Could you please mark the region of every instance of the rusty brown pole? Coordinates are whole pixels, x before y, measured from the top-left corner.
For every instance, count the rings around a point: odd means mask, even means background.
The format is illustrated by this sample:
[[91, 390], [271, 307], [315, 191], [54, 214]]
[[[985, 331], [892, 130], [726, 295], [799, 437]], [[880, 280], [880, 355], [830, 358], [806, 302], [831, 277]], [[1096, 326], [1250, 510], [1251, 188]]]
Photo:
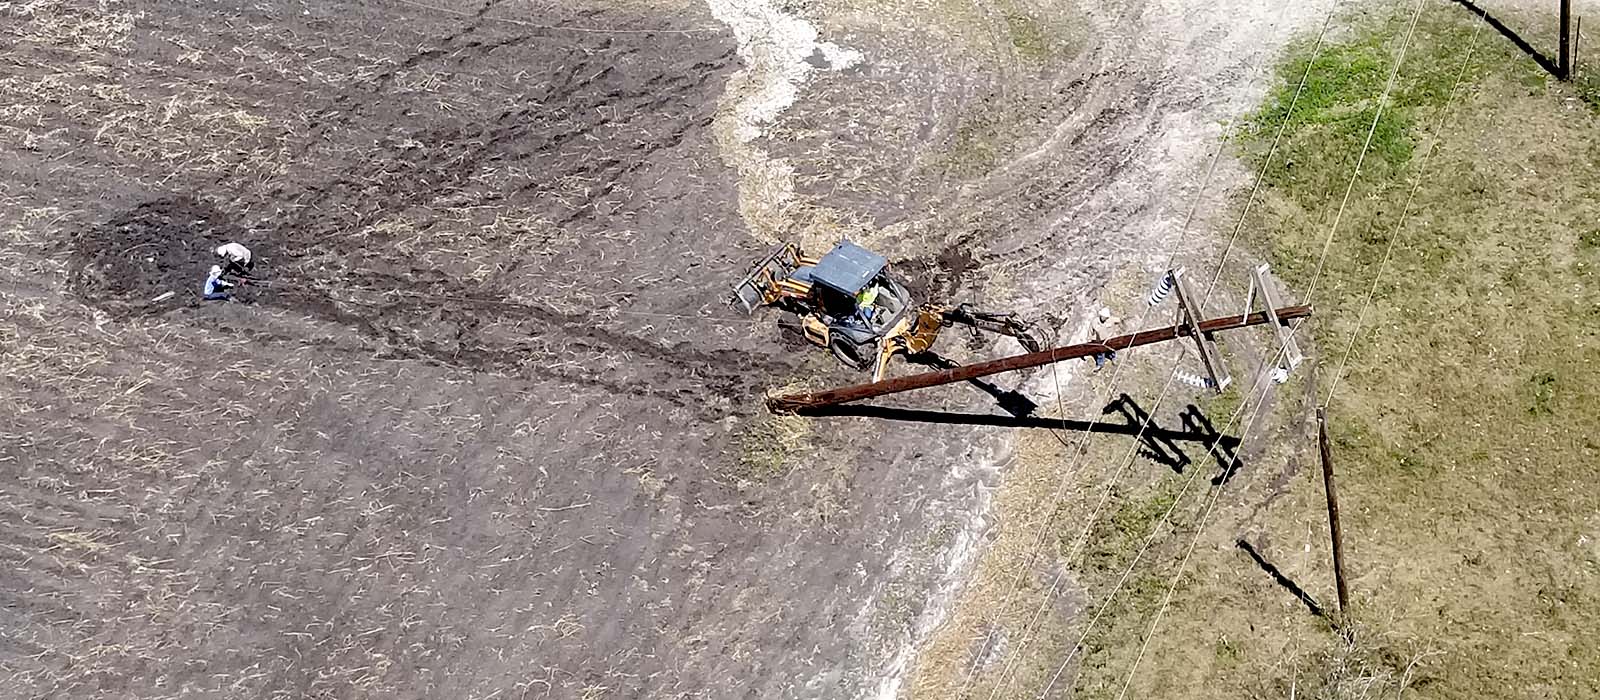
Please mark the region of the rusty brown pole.
[[1327, 428], [1326, 409], [1320, 407], [1316, 410], [1319, 426], [1319, 443], [1330, 527], [1336, 587], [1340, 613], [1344, 614], [1348, 609], [1348, 591], [1345, 574], [1338, 501], [1335, 486], [1333, 467]]
[[1559, 57], [1560, 79], [1564, 81], [1570, 81], [1572, 77], [1573, 66], [1572, 61], [1571, 38], [1571, 0], [1561, 0], [1559, 11]]
[[[959, 382], [1000, 373], [1031, 368], [1071, 359], [1085, 357], [1110, 350], [1119, 350], [1171, 340], [1189, 334], [1186, 326], [1178, 325], [1110, 338], [1102, 342], [1073, 345], [930, 372], [812, 393], [769, 397], [767, 401], [768, 408], [775, 413], [795, 413], [917, 389]], [[1207, 320], [1197, 325], [1201, 334], [1247, 327], [1269, 322], [1264, 311], [1250, 314]], [[1282, 323], [1310, 316], [1312, 311], [1310, 306], [1293, 306], [1277, 309], [1276, 314]]]

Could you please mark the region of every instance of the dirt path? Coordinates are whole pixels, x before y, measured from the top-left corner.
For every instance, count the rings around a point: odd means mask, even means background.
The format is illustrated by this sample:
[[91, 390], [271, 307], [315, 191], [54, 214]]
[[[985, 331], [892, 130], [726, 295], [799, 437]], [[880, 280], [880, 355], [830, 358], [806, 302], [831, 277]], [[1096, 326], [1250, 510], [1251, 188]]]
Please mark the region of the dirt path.
[[[1253, 106], [1265, 89], [1263, 64], [1296, 32], [1316, 28], [1332, 2], [1264, 3], [1138, 2], [1077, 4], [1052, 10], [1085, 18], [1074, 56], [1064, 63], [1043, 68], [1018, 65], [1017, 52], [958, 55], [936, 51], [920, 66], [882, 37], [857, 41], [860, 19], [842, 10], [825, 17], [841, 29], [842, 43], [868, 46], [859, 90], [878, 81], [877, 67], [889, 65], [920, 77], [947, 106], [945, 119], [902, 145], [908, 166], [884, 171], [880, 191], [930, 181], [918, 153], [959, 147], [965, 113], [1010, 91], [1047, 95], [1020, 101], [1046, 114], [1029, 124], [1003, 123], [999, 141], [1012, 152], [977, 177], [955, 182], [947, 176], [930, 185], [926, 211], [899, 214], [893, 194], [857, 198], [855, 216], [831, 215], [828, 220], [874, 220], [878, 226], [836, 226], [828, 233], [858, 236], [913, 260], [931, 249], [946, 251], [928, 267], [945, 276], [947, 293], [975, 298], [1010, 299], [1034, 315], [1059, 317], [1063, 337], [1078, 333], [1089, 309], [1105, 302], [1130, 315], [1138, 312], [1134, 298], [1102, 298], [1101, 291], [1114, 276], [1154, 279], [1173, 253], [1185, 264], [1214, 263], [1198, 255], [1211, 244], [1212, 220], [1226, 193], [1249, 179], [1231, 160], [1223, 159], [1206, 191], [1200, 189], [1226, 120]], [[890, 658], [873, 694], [886, 698], [898, 695], [917, 648], [934, 638], [951, 607], [961, 603], [964, 577], [982, 542], [1007, 528], [988, 519], [991, 489], [1005, 490], [1001, 465], [944, 465], [939, 471], [967, 476], [960, 488], [935, 501], [937, 518], [956, 525], [949, 548], [924, 558], [920, 565], [940, 573], [921, 582], [933, 601], [907, 629], [906, 643]], [[918, 97], [911, 89], [886, 90], [875, 107], [894, 114]], [[846, 76], [819, 90], [831, 117], [839, 120], [839, 94], [853, 90]], [[1030, 395], [1051, 406], [1055, 377], [1041, 375], [1029, 382]], [[1064, 391], [1086, 404], [1070, 370], [1060, 375]], [[1009, 454], [1004, 435], [994, 435], [991, 454]], [[1192, 206], [1198, 213], [1182, 246], [1184, 222]], [[827, 161], [799, 159], [799, 168], [825, 169]], [[952, 257], [968, 261], [959, 272], [939, 263]], [[804, 92], [795, 119], [819, 127], [805, 116]], [[820, 206], [841, 208], [839, 200], [819, 196]], [[941, 438], [930, 429], [912, 426], [933, 441]], [[889, 152], [893, 143], [862, 146]]]
[[847, 70], [864, 60], [860, 52], [819, 39], [816, 27], [800, 17], [787, 13], [771, 0], [707, 0], [714, 17], [728, 26], [734, 36], [744, 67], [729, 77], [716, 122], [717, 139], [725, 162], [739, 175], [740, 212], [752, 234], [772, 243], [793, 240], [813, 250], [829, 243], [826, 239], [808, 240], [795, 225], [793, 208], [797, 205], [793, 169], [784, 159], [771, 157], [757, 142], [797, 99], [810, 75], [820, 70]]
[[[1009, 429], [840, 418], [774, 426], [752, 401], [765, 388], [804, 378], [835, 383], [851, 377], [724, 310], [725, 289], [753, 253], [786, 231], [820, 243], [847, 231], [891, 253], [927, 295], [1019, 306], [1074, 330], [1085, 300], [1118, 270], [1154, 270], [1221, 119], [1250, 97], [1241, 55], [1288, 34], [1264, 22], [1270, 4], [950, 5], [944, 15], [907, 5], [734, 1], [664, 7], [476, 2], [223, 3], [205, 8], [141, 1], [49, 0], [0, 8], [0, 39], [17, 68], [0, 80], [3, 394], [0, 523], [5, 524], [0, 694], [88, 697], [396, 697], [853, 697], [894, 694], [918, 644], [935, 631], [986, 537], [987, 498], [1011, 456]], [[267, 278], [234, 304], [200, 305], [193, 297], [211, 246], [230, 237], [250, 240]], [[928, 410], [991, 410], [988, 395], [961, 386], [905, 401]], [[1142, 27], [1154, 39], [1128, 49], [1125, 27]], [[995, 352], [953, 343], [952, 356]]]

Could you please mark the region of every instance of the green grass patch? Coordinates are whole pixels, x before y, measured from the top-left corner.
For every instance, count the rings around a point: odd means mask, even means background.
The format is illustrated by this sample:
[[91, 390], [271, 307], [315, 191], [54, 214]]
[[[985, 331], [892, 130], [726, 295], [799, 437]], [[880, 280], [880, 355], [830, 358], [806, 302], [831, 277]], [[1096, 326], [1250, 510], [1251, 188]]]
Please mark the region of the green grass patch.
[[1581, 62], [1574, 68], [1573, 83], [1575, 92], [1591, 110], [1600, 113], [1600, 66], [1595, 66], [1587, 62]]
[[[1120, 573], [1137, 554], [1162, 517], [1173, 505], [1182, 486], [1181, 477], [1158, 480], [1146, 493], [1135, 495], [1123, 493], [1114, 495], [1115, 510], [1110, 517], [1097, 520], [1092, 527], [1084, 547], [1084, 563], [1087, 570], [1107, 574]], [[1059, 533], [1059, 546], [1063, 557], [1068, 556], [1080, 534], [1075, 527]]]
[[1592, 250], [1600, 247], [1600, 227], [1586, 231], [1580, 235], [1579, 241], [1580, 245], [1583, 249]]
[[1082, 48], [1085, 29], [1080, 20], [1056, 7], [1031, 7], [1011, 0], [977, 3], [966, 0], [941, 0], [932, 6], [932, 13], [953, 26], [961, 26], [968, 39], [983, 47], [979, 73], [991, 73], [993, 78], [980, 81], [983, 92], [959, 99], [959, 113], [946, 149], [930, 160], [933, 168], [945, 175], [966, 179], [980, 178], [1015, 156], [1049, 127], [1043, 117], [1066, 105], [1061, 95], [1051, 87], [1052, 73], [1072, 60]]
[[1216, 428], [1225, 432], [1237, 432], [1238, 426], [1249, 418], [1241, 413], [1243, 398], [1238, 379], [1229, 384], [1222, 393], [1205, 392], [1194, 401], [1204, 416], [1211, 421]]
[[[1491, 45], [1477, 59], [1462, 65], [1474, 25], [1455, 12], [1434, 10], [1423, 14], [1387, 100], [1381, 99], [1394, 67], [1395, 56], [1409, 18], [1406, 13], [1358, 16], [1348, 38], [1316, 45], [1312, 38], [1295, 41], [1278, 71], [1278, 78], [1263, 106], [1243, 120], [1238, 136], [1247, 159], [1261, 165], [1281, 128], [1283, 136], [1273, 160], [1264, 172], [1264, 183], [1296, 197], [1319, 197], [1341, 191], [1371, 130], [1373, 139], [1362, 170], [1370, 179], [1392, 179], [1410, 161], [1416, 151], [1420, 119], [1444, 104], [1463, 66], [1466, 83], [1475, 84], [1489, 71], [1506, 65], [1482, 56], [1506, 54]], [[1535, 64], [1514, 68], [1515, 78], [1544, 86], [1544, 73]], [[1480, 48], [1494, 43], [1498, 38], [1489, 31], [1478, 39]]]
[[1072, 59], [1085, 43], [1088, 27], [1079, 10], [1069, 4], [1021, 2], [1017, 0], [934, 0], [930, 2], [913, 2], [909, 0], [833, 0], [825, 5], [838, 8], [836, 12], [869, 16], [886, 23], [901, 20], [895, 31], [927, 34], [927, 41], [949, 43], [935, 47], [940, 51], [957, 49], [996, 67], [1019, 68], [1035, 71]]
[[[1336, 640], [1326, 653], [1310, 654], [1282, 680], [1318, 697], [1348, 697], [1367, 678], [1389, 696], [1403, 686], [1426, 688], [1425, 697], [1600, 697], [1600, 591], [1599, 455], [1590, 436], [1600, 433], [1600, 285], [1595, 276], [1600, 216], [1600, 122], [1591, 110], [1570, 108], [1574, 96], [1593, 102], [1594, 87], [1557, 84], [1494, 31], [1484, 28], [1471, 61], [1463, 63], [1476, 18], [1453, 4], [1428, 4], [1338, 229], [1331, 228], [1393, 63], [1400, 21], [1369, 22], [1312, 57], [1309, 42], [1293, 47], [1268, 98], [1236, 135], [1247, 164], [1264, 169], [1263, 192], [1246, 225], [1284, 279], [1318, 311], [1311, 324], [1324, 394], [1352, 333], [1357, 341], [1330, 411], [1359, 602], [1354, 619], [1364, 627], [1362, 642]], [[1423, 160], [1463, 64], [1464, 85], [1430, 160]], [[1305, 525], [1306, 513], [1280, 513], [1279, 537]], [[1242, 658], [1241, 667], [1275, 668], [1276, 660]], [[1314, 504], [1316, 481], [1306, 478], [1295, 485]], [[1284, 136], [1271, 163], [1265, 160], [1281, 123]], [[1393, 242], [1393, 258], [1373, 285], [1386, 250]], [[1417, 182], [1421, 183], [1408, 213], [1400, 208]], [[1298, 101], [1293, 97], [1302, 75], [1309, 75]]]
[[977, 110], [963, 116], [955, 131], [953, 143], [944, 160], [944, 167], [959, 177], [975, 177], [988, 172], [996, 166], [1010, 141], [1005, 132], [1007, 122], [996, 109], [980, 106]]
[[1108, 622], [1091, 629], [1084, 638], [1079, 670], [1071, 696], [1075, 698], [1118, 698], [1126, 678], [1127, 670], [1133, 662], [1148, 625], [1148, 616], [1153, 615], [1167, 594], [1170, 581], [1170, 572], [1163, 570], [1135, 572], [1115, 598], [1111, 599], [1106, 615], [1108, 621], [1123, 620], [1123, 624]]
[[1007, 8], [1002, 12], [1013, 50], [1018, 56], [1031, 61], [1044, 61], [1052, 56], [1055, 41], [1044, 25], [1030, 15], [1013, 8]]

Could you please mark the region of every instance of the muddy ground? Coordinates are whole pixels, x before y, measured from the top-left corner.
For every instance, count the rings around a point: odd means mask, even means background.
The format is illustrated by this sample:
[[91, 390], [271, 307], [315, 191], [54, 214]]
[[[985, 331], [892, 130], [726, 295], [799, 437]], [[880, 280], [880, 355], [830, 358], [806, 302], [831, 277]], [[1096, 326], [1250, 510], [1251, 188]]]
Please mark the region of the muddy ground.
[[[860, 449], [820, 435], [828, 451], [786, 478], [746, 478], [741, 466], [762, 390], [798, 375], [803, 357], [771, 343], [775, 332], [732, 315], [722, 298], [762, 244], [746, 236], [732, 203], [734, 185], [706, 135], [726, 77], [739, 65], [731, 41], [700, 11], [640, 13], [619, 8], [455, 6], [449, 12], [394, 3], [262, 3], [219, 7], [137, 3], [6, 6], [5, 218], [14, 248], [7, 256], [6, 558], [3, 659], [5, 695], [72, 697], [762, 697], [833, 694], [857, 681], [848, 662], [864, 636], [847, 632], [883, 559], [875, 553], [913, 510], [866, 507], [906, 501], [920, 482], [913, 448], [860, 428]], [[263, 282], [246, 284], [234, 303], [203, 305], [196, 298], [214, 244], [239, 239], [256, 249]]]
[[[1199, 19], [1142, 3], [1026, 6], [905, 23], [898, 3], [551, 4], [520, 2], [157, 3], [51, 0], [0, 5], [0, 149], [3, 382], [0, 580], [0, 691], [16, 697], [850, 697], [892, 691], [972, 554], [986, 493], [1008, 457], [1010, 424], [914, 424], [863, 417], [777, 422], [758, 407], [762, 391], [796, 382], [835, 383], [854, 378], [822, 357], [783, 343], [769, 319], [745, 319], [724, 304], [729, 287], [777, 237], [819, 244], [846, 234], [885, 250], [922, 293], [1020, 309], [1072, 336], [1097, 290], [1116, 270], [1154, 271], [1184, 205], [1151, 192], [1190, 192], [1216, 118], [1251, 93], [1232, 90], [1267, 20], [1253, 3], [1247, 23], [1218, 11]], [[243, 239], [257, 252], [259, 276], [227, 304], [197, 300], [212, 246]], [[800, 98], [747, 141], [733, 115], [751, 98], [784, 93], [760, 71], [796, 79]], [[775, 57], [750, 38], [803, 15], [834, 45]], [[961, 386], [902, 401], [901, 406], [999, 413], [992, 392]], [[1144, 51], [1121, 52], [1123, 24], [1184, 31]], [[1000, 393], [1027, 384], [1046, 403], [1045, 378], [1007, 378]], [[981, 343], [950, 350], [958, 359], [1010, 347]]]

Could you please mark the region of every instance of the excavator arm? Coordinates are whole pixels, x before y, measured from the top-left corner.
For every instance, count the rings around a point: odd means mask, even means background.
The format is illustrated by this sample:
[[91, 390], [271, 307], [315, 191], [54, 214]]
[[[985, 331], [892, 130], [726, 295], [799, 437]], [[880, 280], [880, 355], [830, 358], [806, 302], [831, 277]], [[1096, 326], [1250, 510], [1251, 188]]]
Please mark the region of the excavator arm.
[[1044, 346], [1041, 334], [1034, 326], [1019, 321], [1014, 313], [994, 313], [974, 310], [967, 304], [962, 304], [952, 309], [943, 310], [943, 319], [948, 324], [960, 324], [991, 333], [1013, 337], [1029, 352], [1040, 352]]
[[974, 310], [966, 303], [953, 308], [928, 305], [918, 308], [895, 325], [881, 340], [872, 380], [880, 381], [883, 377], [890, 359], [897, 354], [913, 355], [927, 351], [932, 347], [941, 331], [948, 326], [963, 325], [981, 331], [1013, 337], [1029, 352], [1039, 352], [1045, 347], [1036, 329], [1017, 320], [1014, 314], [985, 312]]

